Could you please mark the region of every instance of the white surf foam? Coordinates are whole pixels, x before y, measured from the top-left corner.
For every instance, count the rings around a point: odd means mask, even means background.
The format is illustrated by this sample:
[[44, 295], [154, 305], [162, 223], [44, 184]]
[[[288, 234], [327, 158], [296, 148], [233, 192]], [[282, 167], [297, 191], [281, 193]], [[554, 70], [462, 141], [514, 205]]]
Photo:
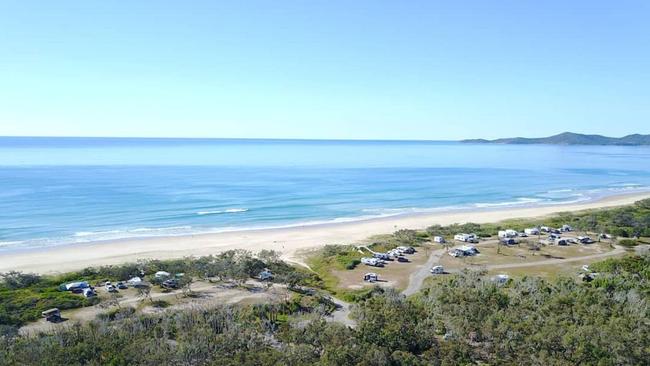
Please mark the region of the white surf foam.
[[231, 213], [239, 213], [246, 212], [249, 210], [245, 208], [232, 208], [230, 209], [222, 210], [202, 211], [197, 212], [196, 214], [200, 216], [209, 215], [213, 215]]

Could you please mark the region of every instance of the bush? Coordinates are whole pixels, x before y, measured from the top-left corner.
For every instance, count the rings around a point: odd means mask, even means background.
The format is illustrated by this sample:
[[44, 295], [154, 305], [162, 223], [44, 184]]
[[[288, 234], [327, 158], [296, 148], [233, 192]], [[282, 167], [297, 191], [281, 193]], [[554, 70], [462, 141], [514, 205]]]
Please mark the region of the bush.
[[623, 239], [618, 241], [618, 244], [625, 247], [634, 247], [638, 245], [639, 244], [636, 240], [628, 239]]
[[98, 314], [97, 318], [101, 320], [108, 321], [121, 320], [129, 317], [135, 314], [135, 309], [131, 307], [125, 307], [123, 308], [118, 308], [112, 309], [107, 312]]
[[348, 270], [352, 270], [356, 268], [356, 266], [360, 264], [362, 262], [359, 260], [355, 259], [353, 260], [344, 267]]

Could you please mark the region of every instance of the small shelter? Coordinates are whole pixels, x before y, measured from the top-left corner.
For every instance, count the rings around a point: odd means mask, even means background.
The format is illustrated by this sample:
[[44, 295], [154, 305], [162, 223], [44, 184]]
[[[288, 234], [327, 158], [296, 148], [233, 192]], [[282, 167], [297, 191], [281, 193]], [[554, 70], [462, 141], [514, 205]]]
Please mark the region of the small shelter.
[[51, 308], [41, 313], [44, 318], [49, 322], [57, 322], [61, 320], [61, 314], [59, 309], [57, 308]]

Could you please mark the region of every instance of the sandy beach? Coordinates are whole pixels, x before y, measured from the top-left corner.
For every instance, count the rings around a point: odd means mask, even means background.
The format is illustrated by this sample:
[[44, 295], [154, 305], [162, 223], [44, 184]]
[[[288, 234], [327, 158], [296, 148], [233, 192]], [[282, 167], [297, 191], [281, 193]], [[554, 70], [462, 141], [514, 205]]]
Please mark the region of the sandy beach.
[[123, 240], [106, 242], [75, 244], [50, 248], [0, 254], [0, 273], [12, 270], [41, 273], [53, 273], [77, 270], [87, 267], [128, 262], [143, 258], [164, 259], [208, 255], [231, 249], [244, 249], [255, 251], [270, 249], [282, 252], [283, 258], [290, 261], [300, 261], [300, 252], [328, 244], [349, 244], [361, 241], [373, 235], [391, 233], [402, 228], [421, 229], [434, 224], [448, 225], [454, 223], [474, 222], [479, 223], [495, 222], [506, 219], [540, 217], [563, 211], [573, 211], [627, 205], [641, 199], [650, 197], [650, 192], [618, 195], [582, 203], [546, 206], [507, 208], [487, 210], [461, 211], [405, 215], [351, 222], [273, 229], [248, 230], [189, 236]]

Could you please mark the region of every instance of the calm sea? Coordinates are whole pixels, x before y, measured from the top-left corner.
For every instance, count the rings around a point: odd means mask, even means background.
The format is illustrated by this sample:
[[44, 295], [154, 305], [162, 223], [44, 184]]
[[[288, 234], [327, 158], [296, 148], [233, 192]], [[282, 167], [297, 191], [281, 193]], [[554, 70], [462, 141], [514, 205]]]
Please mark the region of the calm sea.
[[547, 205], [588, 200], [617, 193], [650, 189], [650, 147], [507, 145], [480, 145], [445, 142], [249, 140], [123, 139], [70, 138], [0, 138], [0, 251], [123, 238], [182, 235], [248, 228], [276, 227], [352, 220], [416, 212], [529, 205]]

